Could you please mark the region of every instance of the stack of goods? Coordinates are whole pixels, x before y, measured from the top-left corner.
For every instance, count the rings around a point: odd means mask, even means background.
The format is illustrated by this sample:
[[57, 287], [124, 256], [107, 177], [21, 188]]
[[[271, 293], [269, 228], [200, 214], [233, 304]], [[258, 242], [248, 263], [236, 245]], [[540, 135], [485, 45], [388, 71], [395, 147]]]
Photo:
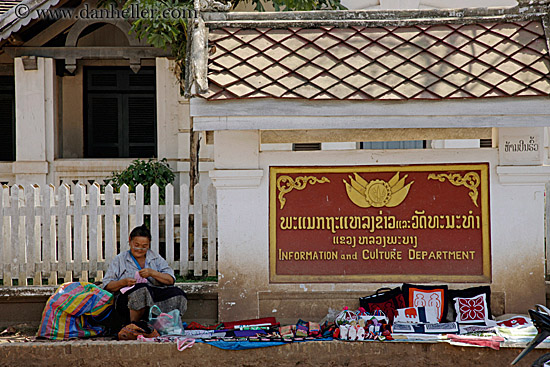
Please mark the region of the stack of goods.
[[372, 340], [393, 340], [391, 333], [391, 327], [385, 314], [379, 309], [374, 310], [373, 313], [367, 312], [362, 306], [355, 312], [350, 311], [347, 306], [343, 310], [335, 319], [335, 323], [338, 328], [334, 332], [333, 336], [341, 340], [355, 341]]
[[201, 325], [194, 323], [190, 324], [184, 332], [183, 336], [190, 338], [202, 339], [206, 341], [249, 342], [287, 342], [313, 340], [331, 337], [335, 328], [333, 325], [326, 323], [322, 326], [318, 323], [299, 320], [296, 325], [280, 326], [274, 317], [270, 317], [261, 319], [243, 320], [232, 322], [226, 322], [209, 329]]
[[406, 307], [397, 310], [397, 316], [394, 325], [394, 333], [405, 339], [417, 339], [438, 338], [444, 334], [455, 334], [459, 332], [459, 328], [458, 323], [447, 318], [448, 304], [448, 288], [446, 285], [426, 286], [420, 285], [404, 284], [402, 288], [402, 292]]
[[281, 337], [285, 342], [294, 341], [299, 341], [312, 340], [330, 337], [334, 328], [327, 323], [322, 326], [318, 323], [314, 322], [306, 322], [302, 320], [298, 320], [297, 325], [289, 325], [280, 327], [279, 332]]
[[[495, 321], [491, 314], [491, 290], [489, 286], [480, 286], [456, 290], [449, 290], [447, 285], [417, 285], [404, 283], [401, 287], [379, 289], [375, 294], [360, 298], [360, 305], [367, 313], [382, 312], [387, 316], [392, 332], [391, 336], [395, 339], [418, 340], [439, 340], [461, 345], [470, 344], [498, 349], [502, 341], [520, 342], [527, 342], [537, 333], [536, 329], [528, 318], [521, 316], [514, 316]], [[350, 330], [347, 335], [350, 339]], [[352, 337], [356, 334], [352, 331]]]
[[475, 287], [462, 290], [449, 290], [447, 285], [425, 285], [403, 284], [402, 287], [380, 289], [373, 295], [360, 298], [360, 306], [370, 312], [380, 310], [388, 316], [388, 321], [392, 326], [392, 336], [397, 339], [427, 339], [442, 338], [446, 334], [458, 334], [470, 325], [486, 326], [495, 324], [491, 319], [490, 306], [490, 287], [486, 286]]
[[207, 327], [196, 323], [192, 323], [184, 330], [183, 336], [190, 338], [202, 339], [208, 341], [220, 340], [235, 341], [246, 341], [250, 340], [259, 341], [260, 338], [270, 341], [276, 334], [278, 337], [279, 324], [274, 317], [257, 319], [243, 320], [232, 322], [227, 322], [219, 324], [213, 327]]

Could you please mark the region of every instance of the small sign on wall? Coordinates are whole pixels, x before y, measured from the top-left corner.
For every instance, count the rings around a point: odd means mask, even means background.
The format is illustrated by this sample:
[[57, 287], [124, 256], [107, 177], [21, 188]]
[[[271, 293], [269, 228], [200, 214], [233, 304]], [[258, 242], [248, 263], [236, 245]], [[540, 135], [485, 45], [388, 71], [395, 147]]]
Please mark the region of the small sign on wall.
[[543, 165], [544, 140], [544, 128], [499, 128], [499, 153], [500, 165]]
[[399, 282], [422, 281], [490, 282], [489, 164], [485, 163], [470, 164], [383, 166], [291, 167], [270, 167], [270, 282]]

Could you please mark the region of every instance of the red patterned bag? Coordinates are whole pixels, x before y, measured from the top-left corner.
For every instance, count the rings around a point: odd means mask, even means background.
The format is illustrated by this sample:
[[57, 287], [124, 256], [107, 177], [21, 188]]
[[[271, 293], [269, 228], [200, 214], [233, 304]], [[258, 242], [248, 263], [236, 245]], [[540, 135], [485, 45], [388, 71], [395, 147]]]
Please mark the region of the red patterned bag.
[[394, 317], [398, 316], [397, 309], [406, 307], [405, 301], [400, 286], [393, 289], [387, 288], [379, 288], [374, 295], [364, 297], [360, 298], [360, 306], [372, 314], [377, 309], [379, 309], [385, 313], [389, 320], [392, 325]]

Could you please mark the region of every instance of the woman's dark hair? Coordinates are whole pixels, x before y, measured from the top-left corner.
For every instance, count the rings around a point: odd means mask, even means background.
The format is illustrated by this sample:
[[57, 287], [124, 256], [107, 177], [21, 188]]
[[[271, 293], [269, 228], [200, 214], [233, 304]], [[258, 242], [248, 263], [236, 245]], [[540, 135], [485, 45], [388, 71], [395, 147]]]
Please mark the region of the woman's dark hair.
[[129, 237], [132, 239], [136, 237], [147, 237], [150, 241], [152, 237], [150, 231], [145, 224], [142, 225], [134, 228], [130, 233]]

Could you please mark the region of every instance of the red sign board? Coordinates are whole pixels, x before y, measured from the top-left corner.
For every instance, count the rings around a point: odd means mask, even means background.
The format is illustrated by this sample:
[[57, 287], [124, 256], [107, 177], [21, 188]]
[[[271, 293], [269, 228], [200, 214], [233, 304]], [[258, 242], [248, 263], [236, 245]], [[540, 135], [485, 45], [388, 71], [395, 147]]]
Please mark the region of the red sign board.
[[270, 282], [391, 282], [414, 281], [484, 282], [490, 280], [489, 168], [487, 163], [468, 164], [388, 166], [290, 167], [270, 167]]

